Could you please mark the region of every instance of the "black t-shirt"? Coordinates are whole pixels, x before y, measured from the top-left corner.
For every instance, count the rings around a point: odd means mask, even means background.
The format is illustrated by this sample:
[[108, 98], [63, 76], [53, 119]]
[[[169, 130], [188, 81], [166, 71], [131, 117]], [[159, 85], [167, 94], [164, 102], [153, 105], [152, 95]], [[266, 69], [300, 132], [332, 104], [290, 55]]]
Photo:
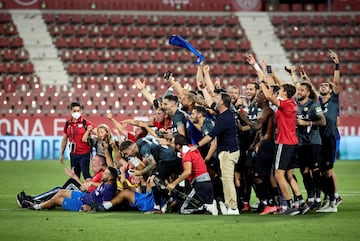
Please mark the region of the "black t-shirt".
[[237, 125], [236, 120], [233, 113], [230, 109], [227, 109], [227, 110], [217, 116], [217, 117], [214, 128], [212, 129], [208, 135], [213, 138], [217, 136], [217, 149], [218, 153], [222, 151], [228, 151], [233, 152], [239, 150], [238, 138], [237, 131]]
[[182, 126], [185, 128], [186, 128], [187, 121], [185, 116], [180, 110], [176, 110], [175, 114], [172, 118], [172, 124], [171, 129], [173, 133], [174, 136], [178, 135], [178, 128]]
[[[319, 115], [323, 114], [322, 113], [322, 110], [320, 104], [310, 99], [303, 105], [299, 103], [298, 102], [297, 118], [306, 121], [314, 121], [312, 122], [319, 120]], [[299, 143], [300, 144], [321, 144], [321, 139], [320, 135], [319, 128], [318, 126], [297, 126], [297, 132]]]
[[321, 107], [326, 118], [326, 125], [321, 127], [320, 128], [320, 135], [323, 137], [332, 137], [332, 136], [336, 137], [336, 125], [339, 108], [339, 98], [338, 94], [331, 93], [331, 98], [330, 98], [328, 102], [324, 103], [323, 102], [320, 95], [319, 99]]

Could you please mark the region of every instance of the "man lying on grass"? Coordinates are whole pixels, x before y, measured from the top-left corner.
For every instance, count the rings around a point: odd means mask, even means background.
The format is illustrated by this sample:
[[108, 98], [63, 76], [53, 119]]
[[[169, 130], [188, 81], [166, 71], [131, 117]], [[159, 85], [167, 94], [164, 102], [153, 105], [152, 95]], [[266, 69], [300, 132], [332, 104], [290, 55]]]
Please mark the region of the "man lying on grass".
[[97, 188], [94, 192], [88, 193], [83, 192], [79, 191], [62, 189], [53, 197], [49, 200], [40, 204], [30, 203], [29, 208], [34, 210], [47, 209], [52, 208], [56, 206], [62, 206], [64, 210], [71, 211], [84, 211], [101, 210], [105, 210], [101, 204], [105, 201], [109, 201], [115, 196], [117, 188], [116, 184], [116, 180], [118, 175], [116, 169], [112, 167], [107, 167], [102, 176], [102, 183]]

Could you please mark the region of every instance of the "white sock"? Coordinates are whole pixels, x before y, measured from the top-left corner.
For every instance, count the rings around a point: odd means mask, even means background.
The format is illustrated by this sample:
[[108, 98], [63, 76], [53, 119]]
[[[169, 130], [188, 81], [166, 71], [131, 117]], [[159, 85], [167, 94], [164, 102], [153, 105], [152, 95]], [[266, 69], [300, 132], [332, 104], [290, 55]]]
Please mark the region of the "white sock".
[[31, 207], [33, 207], [33, 209], [38, 210], [42, 209], [41, 208], [40, 204], [35, 204]]
[[105, 209], [109, 209], [113, 206], [111, 202], [103, 202], [103, 205]]
[[339, 193], [337, 191], [334, 195], [336, 199], [339, 198]]

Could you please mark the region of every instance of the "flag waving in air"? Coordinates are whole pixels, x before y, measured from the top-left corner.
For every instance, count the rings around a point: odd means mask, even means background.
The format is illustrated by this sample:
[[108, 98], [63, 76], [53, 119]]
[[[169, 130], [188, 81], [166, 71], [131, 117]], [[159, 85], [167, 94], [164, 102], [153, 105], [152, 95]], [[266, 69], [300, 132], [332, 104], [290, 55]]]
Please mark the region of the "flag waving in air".
[[199, 64], [204, 61], [204, 56], [188, 42], [181, 37], [177, 35], [172, 35], [169, 40], [169, 44], [183, 48], [184, 48], [190, 51], [197, 56], [197, 60], [194, 62], [197, 64]]

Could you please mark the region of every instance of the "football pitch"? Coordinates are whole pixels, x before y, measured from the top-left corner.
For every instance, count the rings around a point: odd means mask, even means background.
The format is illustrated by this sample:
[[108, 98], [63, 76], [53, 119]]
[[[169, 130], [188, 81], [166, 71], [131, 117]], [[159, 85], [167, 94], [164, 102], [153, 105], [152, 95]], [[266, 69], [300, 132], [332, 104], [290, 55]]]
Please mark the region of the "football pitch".
[[[338, 241], [360, 240], [360, 220], [359, 215], [360, 201], [360, 161], [338, 161], [335, 165], [341, 197], [345, 199], [338, 209], [338, 213], [324, 214], [310, 212], [305, 215], [291, 216], [272, 215], [262, 216], [252, 213], [247, 213], [236, 216], [184, 215], [175, 214], [149, 215], [138, 212], [120, 212], [96, 213], [68, 212], [60, 209], [36, 211], [18, 208], [16, 201], [16, 194], [22, 190], [29, 194], [37, 194], [50, 189], [55, 186], [61, 186], [67, 179], [63, 172], [64, 167], [56, 161], [6, 162], [0, 160], [0, 175], [1, 179], [0, 192], [0, 241], [57, 241], [107, 240], [162, 241], [179, 241], [202, 240], [210, 241], [231, 240], [279, 240], [284, 241], [288, 240], [303, 241], [315, 240]], [[297, 174], [302, 190], [304, 190], [301, 177]]]

